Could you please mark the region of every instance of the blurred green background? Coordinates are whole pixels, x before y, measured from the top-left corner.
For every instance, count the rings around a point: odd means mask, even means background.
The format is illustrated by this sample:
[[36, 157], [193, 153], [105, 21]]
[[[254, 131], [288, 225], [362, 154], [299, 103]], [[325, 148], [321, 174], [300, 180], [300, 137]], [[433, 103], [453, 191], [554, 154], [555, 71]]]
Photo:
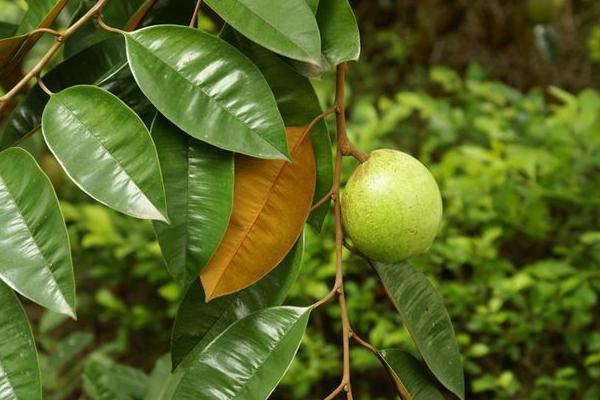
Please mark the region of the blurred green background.
[[[430, 253], [414, 260], [441, 292], [451, 316], [464, 360], [469, 399], [600, 399], [600, 91], [600, 3], [596, 0], [353, 0], [361, 28], [363, 50], [360, 62], [349, 67], [348, 96], [349, 134], [363, 151], [387, 146], [410, 152], [430, 167], [442, 188], [445, 210], [444, 225]], [[55, 183], [69, 227], [77, 277], [79, 322], [72, 322], [28, 304], [41, 354], [46, 399], [134, 399], [147, 387], [154, 364], [168, 351], [170, 328], [181, 293], [166, 272], [150, 224], [115, 213], [91, 201], [66, 180], [49, 154], [40, 152], [40, 161]], [[298, 357], [272, 399], [321, 399], [338, 384], [341, 366], [339, 310], [334, 303], [314, 313]], [[346, 254], [346, 286], [349, 310], [355, 330], [378, 347], [415, 348], [376, 277], [363, 262]], [[333, 280], [333, 228], [330, 218], [320, 235], [307, 228], [304, 268], [288, 302], [307, 305], [326, 294]], [[394, 399], [393, 387], [376, 359], [361, 348], [352, 348], [353, 384], [356, 399]], [[324, 104], [332, 104], [333, 76], [313, 82]], [[1, 1], [0, 8], [5, 19], [22, 12], [25, 1]], [[164, 374], [166, 363], [162, 358], [153, 374]], [[347, 160], [343, 176], [348, 177], [355, 165]]]

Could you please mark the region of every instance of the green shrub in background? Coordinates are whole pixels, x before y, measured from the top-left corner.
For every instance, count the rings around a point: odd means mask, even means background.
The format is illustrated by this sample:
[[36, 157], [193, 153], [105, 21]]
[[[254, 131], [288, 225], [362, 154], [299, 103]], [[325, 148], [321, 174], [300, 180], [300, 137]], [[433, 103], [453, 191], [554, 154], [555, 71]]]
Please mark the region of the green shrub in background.
[[[600, 282], [600, 94], [588, 89], [574, 96], [557, 88], [523, 94], [497, 82], [486, 81], [480, 68], [471, 67], [463, 79], [450, 69], [433, 68], [422, 87], [397, 93], [393, 98], [355, 97], [351, 102], [350, 134], [360, 148], [394, 147], [413, 153], [431, 167], [443, 191], [445, 208], [444, 225], [430, 253], [414, 261], [439, 286], [457, 332], [467, 374], [468, 399], [598, 399], [600, 395], [600, 315], [597, 308]], [[40, 337], [48, 398], [59, 399], [83, 392], [87, 398], [151, 399], [151, 388], [141, 383], [155, 380], [169, 372], [163, 359], [158, 362], [152, 377], [115, 361], [149, 370], [152, 363], [168, 348], [169, 326], [180, 294], [168, 278], [149, 224], [123, 217], [101, 207], [86, 204], [68, 185], [62, 197], [72, 199], [63, 205], [73, 244], [78, 278], [81, 319], [74, 334], [73, 325], [49, 313], [39, 320], [36, 337]], [[335, 305], [316, 313], [298, 357], [273, 399], [319, 399], [338, 382], [340, 328]], [[411, 351], [413, 345], [373, 274], [361, 260], [347, 254], [347, 303], [357, 333], [369, 333], [368, 339], [379, 348], [399, 346]], [[334, 276], [332, 222], [324, 227], [330, 234], [318, 236], [308, 230], [304, 268], [289, 302], [305, 305], [325, 295]], [[394, 392], [375, 358], [360, 347], [352, 350], [355, 367], [354, 390], [358, 399], [391, 399]], [[354, 164], [344, 165], [348, 177]]]
[[[417, 259], [417, 264], [436, 282], [449, 309], [464, 355], [470, 399], [597, 399], [600, 395], [600, 315], [597, 310], [600, 282], [600, 94], [588, 89], [575, 96], [556, 88], [548, 88], [547, 99], [539, 89], [524, 95], [500, 83], [481, 80], [481, 70], [472, 66], [464, 80], [451, 70], [436, 67], [430, 71], [428, 85], [416, 91], [402, 91], [392, 98], [357, 98], [352, 109], [352, 138], [362, 148], [392, 147], [408, 150], [430, 165], [443, 191], [445, 207], [444, 226], [429, 255]], [[359, 332], [372, 332], [368, 338], [378, 347], [413, 346], [390, 307], [374, 300], [379, 294], [375, 277], [359, 259], [352, 263], [347, 299]], [[323, 317], [322, 331], [311, 330], [297, 361], [287, 378], [288, 390], [296, 393], [296, 398], [318, 398], [319, 379], [338, 369], [330, 367], [339, 359], [335, 346], [326, 344], [337, 336], [328, 331], [335, 315]], [[298, 286], [313, 293], [316, 299], [326, 290], [325, 280], [333, 277], [333, 262], [329, 257], [332, 244], [309, 234], [306, 267]], [[369, 393], [386, 384], [374, 359], [357, 348], [355, 356], [363, 361], [361, 385], [373, 385]], [[306, 301], [298, 289], [296, 299]]]

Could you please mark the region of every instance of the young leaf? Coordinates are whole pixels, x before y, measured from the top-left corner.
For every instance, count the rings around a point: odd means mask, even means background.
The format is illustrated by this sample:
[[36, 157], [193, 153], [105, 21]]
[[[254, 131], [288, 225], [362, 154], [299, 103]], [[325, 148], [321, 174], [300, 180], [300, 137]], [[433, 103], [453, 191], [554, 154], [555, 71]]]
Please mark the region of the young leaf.
[[374, 263], [374, 267], [383, 283], [388, 294], [400, 314], [403, 324], [407, 327], [425, 362], [436, 378], [448, 389], [460, 398], [464, 400], [464, 376], [461, 359], [451, 322], [447, 311], [439, 294], [424, 275], [408, 263], [392, 265], [379, 263]]
[[267, 399], [289, 367], [300, 345], [309, 318], [310, 308], [286, 307], [275, 307], [258, 311], [233, 324], [211, 343], [193, 360], [190, 368], [184, 375], [173, 397], [179, 400], [246, 399]]
[[311, 207], [315, 183], [315, 162], [309, 135], [304, 135], [305, 128], [292, 126], [288, 131], [293, 161], [264, 160], [243, 156], [236, 157], [233, 212], [224, 238], [208, 265], [203, 269], [200, 276], [208, 300], [244, 289], [259, 280], [274, 268], [287, 254], [301, 233]]
[[41, 380], [38, 358], [32, 331], [24, 311], [16, 296], [8, 286], [0, 281], [0, 399], [42, 399]]
[[0, 153], [0, 279], [20, 294], [53, 311], [75, 317], [75, 287], [68, 235], [55, 192], [49, 180], [29, 153], [19, 148], [11, 148]]
[[249, 39], [274, 52], [288, 57], [297, 60], [315, 64], [320, 61], [321, 42], [318, 26], [313, 12], [305, 0], [289, 0], [277, 2], [276, 7], [271, 0], [205, 0], [207, 4], [229, 24]]
[[167, 267], [172, 276], [184, 287], [197, 277], [199, 272], [208, 262], [221, 241], [227, 227], [232, 210], [234, 170], [233, 153], [222, 150], [192, 138], [160, 115], [156, 116], [151, 129], [157, 148], [165, 183], [170, 224], [155, 221], [154, 226]]
[[173, 369], [177, 367], [190, 352], [196, 354], [204, 349], [208, 344], [231, 324], [255, 311], [268, 307], [281, 305], [285, 299], [290, 288], [295, 281], [300, 271], [304, 245], [302, 236], [295, 246], [281, 263], [265, 277], [253, 285], [239, 292], [226, 296], [218, 298], [208, 303], [204, 302], [205, 296], [202, 287], [199, 283], [194, 283], [187, 291], [179, 307], [173, 328], [171, 347], [173, 363]]
[[[225, 26], [220, 36], [238, 48], [257, 65], [265, 77], [275, 96], [280, 111], [286, 126], [304, 126], [309, 124], [313, 118], [320, 114], [322, 110], [315, 92], [309, 80], [295, 72], [293, 68], [275, 54], [253, 43], [235, 32], [230, 26]], [[331, 142], [325, 121], [320, 121], [311, 129], [311, 136], [315, 157], [317, 174], [316, 185], [313, 203], [319, 200], [331, 189], [333, 177], [333, 166]], [[319, 231], [330, 205], [326, 203], [310, 215], [309, 223]]]
[[[113, 38], [101, 42], [60, 63], [43, 77], [43, 81], [51, 90], [56, 92], [76, 84], [96, 84], [101, 85], [112, 82], [111, 78], [119, 71], [127, 67], [127, 62], [123, 38]], [[35, 86], [29, 92], [25, 98], [9, 116], [3, 129], [0, 130], [0, 150], [10, 147], [16, 142], [39, 128], [43, 110], [49, 97], [39, 86]]]
[[444, 396], [439, 391], [434, 382], [420, 363], [415, 357], [408, 353], [397, 349], [380, 350], [380, 356], [382, 360], [395, 376], [402, 384], [411, 396], [412, 400], [444, 400]]
[[129, 63], [136, 81], [143, 92], [160, 112], [181, 129], [196, 138], [223, 149], [262, 158], [287, 159], [288, 152], [284, 125], [272, 93], [257, 67], [236, 49], [222, 40], [209, 34], [190, 28], [178, 26], [154, 26], [126, 34], [126, 44]]
[[146, 127], [140, 118], [118, 98], [106, 91], [93, 86], [82, 85], [72, 87], [53, 95], [45, 108], [42, 118], [42, 129], [45, 140], [49, 148], [70, 177], [82, 190], [101, 203], [133, 217], [166, 221], [167, 217], [165, 196], [160, 168], [155, 147]]

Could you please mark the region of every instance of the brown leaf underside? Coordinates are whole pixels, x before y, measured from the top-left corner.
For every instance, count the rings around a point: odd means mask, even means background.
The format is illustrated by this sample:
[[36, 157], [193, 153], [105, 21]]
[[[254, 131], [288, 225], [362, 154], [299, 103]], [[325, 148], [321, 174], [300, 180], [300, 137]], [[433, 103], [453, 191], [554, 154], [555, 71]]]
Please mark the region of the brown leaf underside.
[[316, 177], [316, 169], [314, 155], [309, 135], [304, 133], [305, 127], [287, 127], [288, 142], [291, 149], [292, 164], [286, 161], [260, 159], [236, 154], [233, 210], [228, 228], [222, 241], [209, 263], [202, 271], [200, 276], [206, 295], [206, 301], [244, 289], [261, 279], [280, 263], [293, 246], [301, 233], [311, 207]]

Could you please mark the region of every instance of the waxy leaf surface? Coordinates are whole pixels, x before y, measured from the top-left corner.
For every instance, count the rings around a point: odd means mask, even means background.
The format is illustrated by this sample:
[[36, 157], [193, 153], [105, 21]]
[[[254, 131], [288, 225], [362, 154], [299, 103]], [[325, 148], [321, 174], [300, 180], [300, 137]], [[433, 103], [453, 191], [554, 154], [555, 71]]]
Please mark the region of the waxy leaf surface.
[[191, 366], [184, 375], [173, 397], [179, 400], [249, 399], [258, 400], [267, 399], [289, 367], [300, 345], [308, 321], [310, 308], [284, 307], [275, 307], [258, 311], [233, 324], [212, 342], [191, 362]]
[[409, 393], [413, 400], [444, 400], [444, 396], [440, 393], [433, 380], [428, 374], [424, 366], [412, 355], [404, 351], [397, 349], [389, 349], [380, 351], [380, 356], [382, 360]]
[[10, 148], [0, 153], [0, 279], [23, 296], [53, 311], [75, 317], [75, 287], [68, 235], [55, 192], [49, 180], [29, 153], [19, 148]]
[[154, 144], [146, 127], [140, 118], [117, 97], [97, 87], [83, 85], [69, 88], [52, 96], [44, 111], [42, 119], [42, 130], [47, 145], [70, 178], [84, 191], [98, 201], [116, 210], [133, 217], [166, 221], [167, 217], [165, 196], [160, 167]]
[[170, 224], [155, 221], [154, 226], [169, 273], [184, 287], [197, 278], [200, 271], [208, 262], [219, 244], [227, 228], [232, 209], [233, 197], [234, 166], [233, 153], [222, 150], [193, 138], [182, 131], [159, 114], [152, 124], [152, 135], [156, 144], [164, 178]]
[[[319, 115], [322, 111], [318, 98], [309, 80], [303, 76], [299, 75], [292, 67], [275, 54], [259, 46], [238, 34], [231, 27], [225, 26], [221, 33], [221, 37], [236, 46], [256, 64], [264, 75], [274, 94], [280, 111], [286, 126], [304, 126], [309, 124], [313, 118]], [[311, 138], [315, 156], [317, 175], [314, 202], [319, 200], [331, 189], [333, 177], [333, 165], [331, 141], [325, 121], [320, 121], [311, 129]], [[329, 203], [326, 203], [318, 209], [312, 212], [309, 218], [309, 223], [319, 231], [329, 208]]]
[[273, 95], [266, 81], [256, 66], [235, 48], [219, 38], [194, 29], [178, 26], [164, 25], [151, 27], [126, 34], [127, 55], [132, 72], [140, 88], [161, 114], [191, 136], [223, 149], [262, 158], [287, 159], [288, 151], [284, 126]]
[[[281, 263], [272, 271], [262, 279], [242, 291], [218, 298], [206, 303], [203, 289], [199, 282], [193, 284], [186, 293], [179, 307], [173, 328], [171, 350], [174, 368], [178, 366], [190, 352], [196, 354], [201, 351], [217, 336], [233, 323], [260, 309], [281, 305], [300, 271], [304, 245], [302, 236], [298, 242]], [[193, 355], [188, 358], [194, 359]]]
[[254, 42], [274, 52], [296, 60], [312, 63], [317, 63], [320, 57], [321, 45], [318, 26], [313, 12], [305, 0], [289, 0], [277, 2], [275, 7], [272, 0], [204, 0], [208, 5], [231, 26]]
[[224, 238], [208, 265], [200, 273], [207, 300], [235, 292], [245, 288], [256, 282], [276, 267], [289, 251], [300, 235], [310, 211], [315, 184], [315, 164], [310, 135], [306, 135], [304, 127], [289, 127], [288, 134], [291, 150], [292, 162], [276, 160], [264, 160], [243, 156], [236, 157], [235, 166], [234, 203], [231, 219]]
[[464, 400], [464, 376], [461, 358], [451, 322], [441, 297], [426, 277], [409, 263], [389, 264], [375, 263], [374, 266], [392, 301], [399, 312], [403, 323], [410, 333], [425, 362], [436, 378], [448, 389], [460, 398]]
[[42, 399], [40, 371], [35, 343], [27, 317], [17, 297], [9, 287], [0, 281], [0, 399], [35, 400]]

